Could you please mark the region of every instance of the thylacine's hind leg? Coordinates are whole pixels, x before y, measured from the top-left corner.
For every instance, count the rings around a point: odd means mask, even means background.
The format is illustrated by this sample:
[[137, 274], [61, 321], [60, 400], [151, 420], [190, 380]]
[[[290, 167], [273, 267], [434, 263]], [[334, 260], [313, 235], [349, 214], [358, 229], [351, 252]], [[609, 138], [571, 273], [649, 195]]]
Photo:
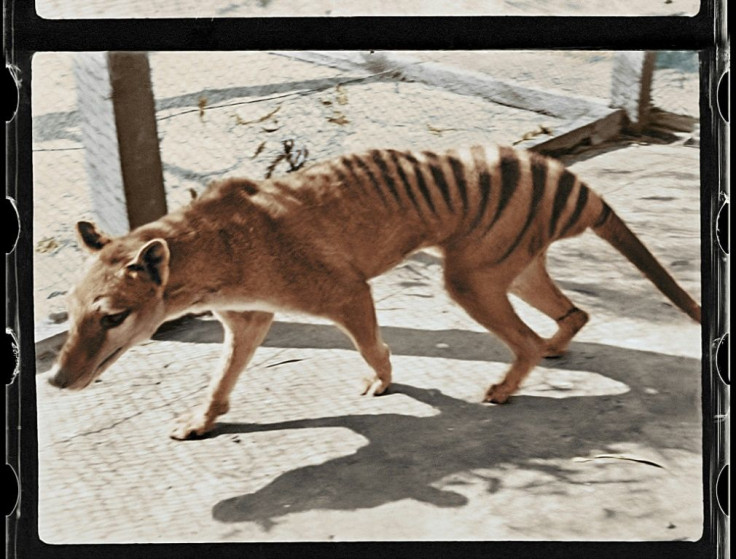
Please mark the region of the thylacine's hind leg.
[[559, 289], [548, 274], [545, 266], [546, 254], [542, 253], [533, 260], [511, 284], [511, 292], [519, 296], [525, 301], [557, 322], [558, 330], [553, 336], [545, 341], [545, 348], [544, 357], [558, 357], [564, 354], [572, 338], [588, 322], [588, 314], [574, 305]]
[[382, 339], [376, 318], [375, 309], [369, 285], [361, 282], [358, 286], [353, 286], [343, 294], [338, 292], [342, 291], [336, 287], [334, 295], [335, 306], [323, 314], [333, 321], [348, 334], [363, 358], [371, 367], [376, 375], [366, 380], [363, 394], [380, 395], [389, 387], [392, 377], [392, 371], [389, 348]]
[[446, 285], [449, 293], [468, 313], [474, 319], [496, 335], [511, 349], [515, 358], [501, 383], [490, 386], [483, 400], [495, 403], [505, 403], [531, 370], [541, 359], [545, 350], [545, 341], [526, 325], [515, 312], [507, 296], [509, 281], [500, 270], [496, 271], [492, 269], [464, 271], [460, 268], [453, 268], [451, 263], [447, 261], [445, 271]]

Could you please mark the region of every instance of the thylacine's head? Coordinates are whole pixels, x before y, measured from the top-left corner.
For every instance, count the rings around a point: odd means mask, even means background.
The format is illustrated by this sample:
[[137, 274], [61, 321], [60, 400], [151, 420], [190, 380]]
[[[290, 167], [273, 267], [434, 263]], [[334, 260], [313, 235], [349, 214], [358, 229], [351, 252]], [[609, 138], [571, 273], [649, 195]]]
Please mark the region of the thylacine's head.
[[86, 274], [68, 295], [69, 325], [68, 337], [50, 374], [49, 383], [60, 388], [81, 389], [89, 385], [130, 347], [149, 338], [165, 318], [164, 292], [169, 276], [169, 246], [163, 238], [136, 241], [130, 236], [113, 240], [97, 230], [94, 224], [82, 221], [77, 224], [78, 235], [83, 246], [97, 255]]

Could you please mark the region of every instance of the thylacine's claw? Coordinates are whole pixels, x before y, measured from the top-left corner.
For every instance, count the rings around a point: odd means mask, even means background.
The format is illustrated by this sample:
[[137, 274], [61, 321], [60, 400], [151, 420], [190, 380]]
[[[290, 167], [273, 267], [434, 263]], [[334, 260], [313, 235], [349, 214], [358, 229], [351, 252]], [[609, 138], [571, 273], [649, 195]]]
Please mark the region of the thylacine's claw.
[[512, 391], [509, 391], [503, 384], [495, 384], [490, 387], [487, 391], [484, 400], [486, 402], [497, 404], [502, 404], [507, 403], [510, 397]]
[[170, 438], [177, 440], [191, 440], [204, 437], [214, 426], [214, 421], [208, 421], [204, 416], [192, 415], [181, 419], [179, 421], [174, 428], [169, 434]]
[[364, 388], [361, 395], [368, 396], [378, 396], [384, 393], [390, 385], [390, 381], [385, 382], [376, 377], [364, 380]]

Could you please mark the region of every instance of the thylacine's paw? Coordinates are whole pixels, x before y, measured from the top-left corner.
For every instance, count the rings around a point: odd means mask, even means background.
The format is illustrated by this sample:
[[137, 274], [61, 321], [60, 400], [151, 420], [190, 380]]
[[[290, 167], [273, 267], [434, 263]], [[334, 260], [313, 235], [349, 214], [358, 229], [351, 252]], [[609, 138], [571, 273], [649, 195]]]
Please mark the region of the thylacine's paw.
[[564, 317], [558, 320], [559, 328], [557, 332], [550, 338], [545, 340], [543, 357], [548, 358], [555, 358], [562, 357], [567, 351], [570, 343], [573, 338], [587, 322], [589, 318], [586, 312], [573, 307]]
[[378, 396], [382, 394], [387, 390], [391, 383], [391, 379], [383, 380], [377, 377], [364, 379], [364, 387], [361, 395], [374, 396]]
[[229, 411], [229, 401], [208, 399], [192, 412], [179, 418], [174, 429], [170, 433], [170, 437], [177, 440], [184, 440], [200, 438], [206, 435], [214, 427], [216, 418]]
[[502, 383], [500, 384], [494, 384], [488, 389], [484, 398], [484, 402], [487, 402], [497, 404], [504, 404], [508, 401], [513, 391]]
[[562, 357], [567, 353], [570, 340], [569, 336], [561, 336], [559, 333], [552, 337], [544, 340], [544, 344], [542, 350], [542, 358], [558, 358]]
[[196, 413], [179, 419], [173, 430], [169, 433], [171, 438], [177, 440], [189, 440], [201, 438], [211, 431], [215, 423], [214, 419], [208, 419], [204, 414]]

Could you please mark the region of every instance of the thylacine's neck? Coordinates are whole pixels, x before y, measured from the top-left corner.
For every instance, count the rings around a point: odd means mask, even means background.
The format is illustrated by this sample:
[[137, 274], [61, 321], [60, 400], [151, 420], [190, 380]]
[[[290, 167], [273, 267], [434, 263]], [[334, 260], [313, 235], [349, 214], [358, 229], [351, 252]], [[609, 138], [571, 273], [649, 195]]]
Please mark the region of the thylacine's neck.
[[[169, 275], [164, 294], [167, 318], [172, 318], [192, 311], [217, 309], [235, 297], [237, 293], [258, 295], [263, 289], [263, 278], [273, 264], [268, 245], [270, 235], [269, 218], [263, 211], [234, 193], [219, 189], [217, 198], [212, 194], [131, 233], [142, 241], [157, 237], [164, 239], [169, 247]], [[258, 274], [248, 273], [256, 269]]]

